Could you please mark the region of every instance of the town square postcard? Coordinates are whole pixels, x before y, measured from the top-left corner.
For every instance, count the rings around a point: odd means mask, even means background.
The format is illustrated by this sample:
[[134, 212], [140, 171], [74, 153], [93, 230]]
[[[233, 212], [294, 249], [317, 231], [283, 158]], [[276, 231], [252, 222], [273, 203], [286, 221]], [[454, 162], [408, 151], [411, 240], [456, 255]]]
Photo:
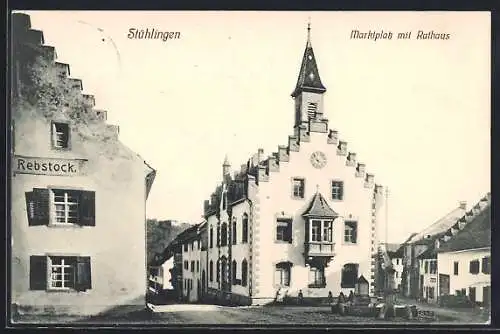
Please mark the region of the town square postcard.
[[491, 58], [491, 12], [397, 11], [58, 11], [13, 11], [10, 19], [10, 169], [9, 316], [11, 324], [64, 325], [246, 326], [362, 326], [463, 324], [485, 326], [491, 322], [491, 196], [490, 184]]

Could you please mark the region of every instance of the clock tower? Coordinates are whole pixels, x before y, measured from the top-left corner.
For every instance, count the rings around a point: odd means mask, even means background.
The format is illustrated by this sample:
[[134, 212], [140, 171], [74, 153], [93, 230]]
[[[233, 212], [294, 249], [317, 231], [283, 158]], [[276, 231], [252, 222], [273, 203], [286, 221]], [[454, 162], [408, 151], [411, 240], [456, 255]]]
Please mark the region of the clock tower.
[[310, 23], [308, 23], [307, 34], [307, 41], [295, 89], [291, 95], [295, 102], [295, 122], [294, 126], [296, 134], [299, 129], [306, 129], [310, 132], [310, 125], [311, 121], [321, 122], [325, 120], [323, 116], [323, 94], [327, 91], [322, 83], [320, 77], [310, 38]]

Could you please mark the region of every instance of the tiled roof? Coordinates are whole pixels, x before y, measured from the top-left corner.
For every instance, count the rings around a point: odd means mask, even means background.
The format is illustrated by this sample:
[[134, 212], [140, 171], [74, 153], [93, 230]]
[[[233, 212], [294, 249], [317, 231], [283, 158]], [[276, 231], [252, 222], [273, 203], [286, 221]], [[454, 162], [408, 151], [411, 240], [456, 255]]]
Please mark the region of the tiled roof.
[[325, 92], [326, 90], [321, 81], [313, 50], [311, 45], [308, 40], [303, 58], [296, 86], [292, 96], [295, 97], [302, 91]]
[[448, 252], [471, 249], [487, 247], [491, 247], [491, 206], [489, 203], [474, 219], [465, 225], [463, 229], [458, 232], [458, 233], [446, 242], [441, 245], [438, 251], [441, 252]]
[[316, 192], [307, 210], [303, 214], [303, 216], [308, 216], [322, 218], [334, 218], [339, 216], [328, 204], [320, 192]]
[[418, 241], [427, 239], [427, 235], [432, 237], [438, 234], [446, 232], [449, 228], [453, 226], [457, 221], [459, 219], [466, 213], [465, 209], [458, 207], [422, 231], [411, 238], [407, 243], [414, 243]]

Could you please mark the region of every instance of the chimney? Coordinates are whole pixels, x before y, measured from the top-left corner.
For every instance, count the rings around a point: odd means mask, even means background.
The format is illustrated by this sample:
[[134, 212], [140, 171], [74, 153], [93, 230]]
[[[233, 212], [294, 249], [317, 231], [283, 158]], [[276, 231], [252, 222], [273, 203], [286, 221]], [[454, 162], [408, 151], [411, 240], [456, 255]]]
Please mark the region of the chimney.
[[459, 204], [459, 208], [465, 210], [467, 209], [467, 202], [465, 201], [460, 201]]

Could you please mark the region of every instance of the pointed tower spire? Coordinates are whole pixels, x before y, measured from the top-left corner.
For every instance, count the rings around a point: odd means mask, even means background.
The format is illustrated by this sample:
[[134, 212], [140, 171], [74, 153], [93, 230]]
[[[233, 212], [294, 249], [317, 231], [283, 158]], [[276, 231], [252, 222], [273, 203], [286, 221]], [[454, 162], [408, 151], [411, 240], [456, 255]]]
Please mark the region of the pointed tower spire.
[[225, 179], [228, 175], [229, 177], [230, 172], [230, 168], [231, 166], [229, 162], [227, 154], [226, 153], [222, 167], [222, 169], [223, 179]]
[[303, 92], [319, 93], [320, 94], [324, 93], [326, 90], [321, 81], [310, 39], [310, 22], [309, 20], [307, 30], [307, 40], [303, 58], [296, 86], [294, 92], [290, 95], [294, 98]]

